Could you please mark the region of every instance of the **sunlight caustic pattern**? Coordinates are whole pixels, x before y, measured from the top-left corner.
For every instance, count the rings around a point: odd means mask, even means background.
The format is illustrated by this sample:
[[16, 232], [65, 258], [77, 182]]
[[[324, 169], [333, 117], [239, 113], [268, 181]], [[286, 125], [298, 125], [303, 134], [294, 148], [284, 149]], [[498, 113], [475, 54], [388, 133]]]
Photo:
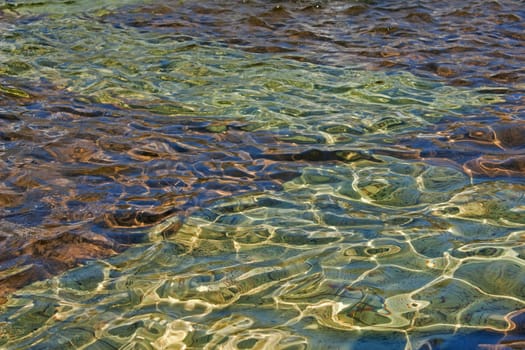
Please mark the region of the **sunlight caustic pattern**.
[[363, 342], [393, 348], [416, 348], [432, 339], [434, 331], [457, 331], [466, 334], [478, 330], [513, 331], [513, 313], [525, 307], [523, 284], [525, 244], [524, 186], [499, 182], [471, 186], [467, 177], [458, 171], [419, 163], [387, 163], [358, 162], [350, 166], [306, 168], [301, 176], [283, 185], [285, 190], [230, 198], [195, 213], [174, 234], [169, 219], [150, 231], [151, 243], [132, 248], [117, 257], [94, 263], [18, 292], [17, 298], [5, 305], [6, 334], [13, 349], [37, 343], [40, 348], [55, 346], [85, 349], [144, 346], [167, 349], [169, 344], [179, 344], [181, 348], [239, 348], [257, 345], [285, 349], [343, 347], [350, 336], [356, 344]]
[[[16, 1], [0, 2], [0, 303], [0, 347], [7, 349], [362, 349], [466, 349], [499, 343], [521, 347], [525, 302], [525, 218], [523, 82], [519, 79], [520, 58], [497, 50], [522, 50], [521, 15], [513, 1], [492, 2], [493, 12], [480, 13], [477, 1], [461, 10], [439, 6], [427, 17], [428, 3], [412, 10], [397, 2], [294, 1], [281, 3], [249, 1], [234, 6], [225, 2], [162, 1]], [[474, 12], [483, 23], [474, 32], [464, 19]], [[445, 60], [449, 55], [463, 64], [461, 68]]]

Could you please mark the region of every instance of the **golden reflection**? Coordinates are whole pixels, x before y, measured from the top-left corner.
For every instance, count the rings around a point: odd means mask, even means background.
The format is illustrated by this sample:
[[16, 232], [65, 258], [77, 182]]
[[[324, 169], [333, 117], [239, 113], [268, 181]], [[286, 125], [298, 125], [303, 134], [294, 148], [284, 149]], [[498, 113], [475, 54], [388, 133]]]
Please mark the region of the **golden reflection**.
[[396, 2], [368, 2], [356, 5], [338, 1], [270, 3], [258, 0], [231, 3], [207, 1], [36, 1], [15, 0], [0, 4], [0, 304], [0, 347], [7, 349], [298, 349], [359, 348], [418, 349], [474, 347], [474, 342], [492, 342], [520, 348], [523, 338], [525, 243], [523, 85], [516, 59], [522, 40], [518, 1], [436, 5], [433, 9]]

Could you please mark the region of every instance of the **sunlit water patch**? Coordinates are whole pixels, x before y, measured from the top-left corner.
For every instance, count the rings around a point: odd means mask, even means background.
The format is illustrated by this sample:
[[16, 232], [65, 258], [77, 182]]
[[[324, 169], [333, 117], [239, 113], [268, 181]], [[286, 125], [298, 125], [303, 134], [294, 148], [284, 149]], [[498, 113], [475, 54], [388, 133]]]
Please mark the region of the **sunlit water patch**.
[[[519, 349], [523, 341], [525, 222], [523, 87], [520, 71], [521, 15], [511, 0], [482, 15], [478, 32], [459, 20], [479, 9], [478, 3], [457, 12], [439, 6], [428, 21], [429, 5], [413, 8], [392, 4], [328, 2], [268, 4], [255, 1], [241, 4], [181, 2], [123, 2], [9, 1], [0, 4], [0, 299], [0, 346], [8, 349], [217, 348], [299, 349], [304, 348], [466, 349], [500, 342]], [[446, 55], [477, 69], [460, 69]], [[366, 51], [353, 32], [368, 39]], [[499, 40], [486, 36], [496, 29]]]
[[318, 143], [350, 142], [352, 134], [359, 135], [364, 133], [423, 126], [450, 115], [458, 117], [462, 108], [502, 101], [496, 94], [482, 94], [470, 89], [459, 89], [419, 78], [405, 72], [369, 72], [348, 67], [342, 68], [303, 63], [269, 55], [248, 53], [205, 41], [201, 37], [141, 31], [135, 28], [116, 26], [92, 14], [80, 17], [46, 17], [42, 20], [36, 19], [25, 26], [17, 26], [3, 34], [4, 72], [34, 81], [45, 78], [58, 87], [91, 98], [93, 102], [110, 103], [117, 106], [166, 115], [187, 115], [245, 122], [247, 130], [260, 129], [280, 130], [299, 135], [285, 135], [287, 141]]
[[[498, 332], [515, 330], [513, 315], [524, 306], [524, 243], [523, 186], [495, 183], [483, 193], [470, 184], [466, 176], [449, 168], [413, 163], [370, 164], [366, 161], [347, 166], [308, 167], [298, 178], [284, 184], [284, 190], [234, 197], [221, 201], [191, 215], [175, 233], [168, 220], [152, 228], [150, 235], [152, 242], [132, 248], [116, 258], [94, 263], [23, 290], [4, 306], [4, 323], [8, 348], [22, 348], [35, 345], [39, 348], [117, 348], [121, 346], [165, 348], [172, 344], [193, 349], [202, 348], [334, 348], [367, 346], [392, 349], [417, 348], [436, 341], [448, 341], [450, 347], [470, 344], [457, 339], [440, 340], [439, 333], [478, 334], [476, 339], [495, 343], [502, 337]], [[493, 219], [475, 205], [487, 208], [492, 205]], [[508, 216], [496, 214], [498, 205]], [[497, 196], [505, 196], [505, 202], [497, 201]]]

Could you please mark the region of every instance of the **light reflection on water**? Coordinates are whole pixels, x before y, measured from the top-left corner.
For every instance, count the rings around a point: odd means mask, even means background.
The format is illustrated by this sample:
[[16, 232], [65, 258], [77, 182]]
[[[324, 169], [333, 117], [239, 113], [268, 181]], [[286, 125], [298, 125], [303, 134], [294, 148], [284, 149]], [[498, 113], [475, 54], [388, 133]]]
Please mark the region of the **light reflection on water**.
[[408, 6], [395, 2], [249, 2], [235, 5], [219, 2], [128, 2], [9, 1], [1, 4], [0, 77], [0, 278], [1, 293], [0, 346], [10, 349], [215, 348], [369, 348], [430, 349], [469, 348], [501, 342], [515, 349], [523, 345], [525, 226], [524, 144], [522, 59], [524, 14], [518, 2], [483, 3]]

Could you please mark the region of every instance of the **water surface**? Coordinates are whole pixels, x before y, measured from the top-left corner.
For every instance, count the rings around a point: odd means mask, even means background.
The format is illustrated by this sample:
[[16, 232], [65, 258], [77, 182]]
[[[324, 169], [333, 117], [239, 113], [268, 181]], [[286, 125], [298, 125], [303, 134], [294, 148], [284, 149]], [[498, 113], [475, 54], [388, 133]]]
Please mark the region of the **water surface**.
[[0, 298], [0, 345], [8, 349], [219, 348], [322, 349], [471, 349], [496, 347], [523, 348], [525, 227], [524, 16], [521, 1], [419, 3], [359, 1], [250, 1], [235, 3], [216, 1], [17, 1], [0, 2]]

